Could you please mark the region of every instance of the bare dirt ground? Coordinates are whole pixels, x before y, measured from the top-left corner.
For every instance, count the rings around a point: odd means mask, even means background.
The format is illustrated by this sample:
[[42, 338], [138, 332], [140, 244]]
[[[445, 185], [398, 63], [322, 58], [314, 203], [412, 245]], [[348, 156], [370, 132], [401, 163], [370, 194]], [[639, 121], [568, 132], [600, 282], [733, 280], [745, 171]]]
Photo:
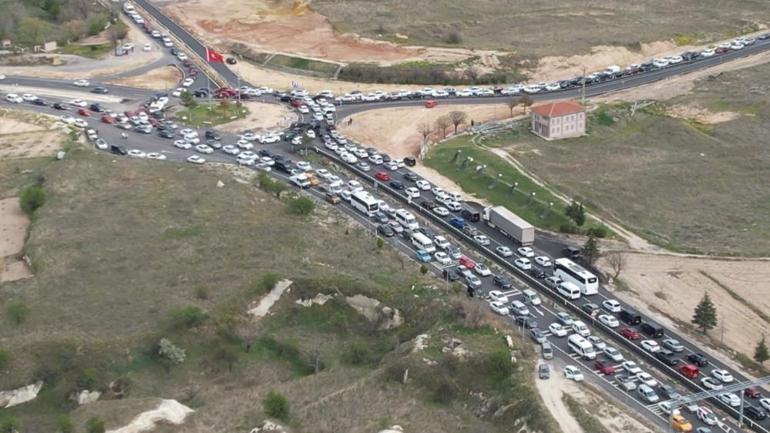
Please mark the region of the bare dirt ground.
[[542, 380], [535, 378], [536, 387], [545, 405], [559, 425], [562, 432], [577, 433], [582, 433], [584, 432], [577, 420], [573, 417], [568, 408], [562, 399], [563, 393], [575, 394], [581, 392], [574, 382], [566, 380], [561, 371], [562, 366], [551, 365], [551, 378], [547, 380]]
[[149, 71], [143, 74], [111, 81], [109, 83], [120, 85], [149, 89], [162, 89], [167, 90], [175, 88], [182, 79], [182, 74], [180, 70], [173, 66], [167, 66]]
[[[418, 155], [422, 136], [418, 129], [418, 125], [427, 124], [434, 128], [436, 119], [453, 111], [464, 111], [467, 115], [467, 124], [461, 126], [457, 132], [461, 132], [469, 127], [471, 120], [477, 123], [506, 119], [511, 117], [510, 109], [505, 104], [483, 105], [444, 105], [439, 105], [431, 109], [422, 107], [411, 107], [391, 108], [368, 111], [351, 116], [354, 121], [349, 126], [345, 120], [340, 121], [339, 129], [347, 136], [360, 143], [373, 146], [393, 157], [399, 158]], [[442, 139], [442, 133], [435, 133], [431, 140]], [[448, 134], [454, 130], [451, 125], [447, 130]], [[514, 115], [521, 113], [514, 110]]]
[[20, 208], [19, 200], [16, 196], [0, 200], [0, 266], [0, 282], [13, 281], [32, 276], [31, 272], [24, 262], [18, 259], [17, 256], [23, 249], [30, 221]]
[[111, 53], [102, 59], [95, 60], [76, 56], [51, 54], [46, 56], [54, 58], [56, 66], [15, 66], [3, 67], [3, 73], [10, 75], [30, 76], [47, 78], [66, 79], [72, 79], [89, 78], [112, 75], [131, 70], [149, 64], [158, 60], [163, 56], [162, 52], [155, 44], [150, 52], [145, 52], [140, 48], [146, 43], [151, 42], [148, 36], [137, 29], [131, 23], [126, 23], [129, 29], [128, 36], [124, 42], [132, 42], [138, 47], [134, 52], [128, 55], [119, 57]]
[[672, 117], [692, 120], [702, 124], [712, 125], [731, 121], [736, 119], [742, 114], [729, 111], [713, 112], [697, 104], [680, 104], [667, 107], [667, 114]]
[[244, 106], [250, 111], [248, 117], [231, 122], [218, 125], [217, 128], [228, 132], [237, 133], [249, 130], [253, 131], [260, 130], [282, 130], [287, 128], [291, 123], [297, 119], [296, 114], [285, 105], [254, 102], [244, 102]]
[[[363, 38], [354, 34], [338, 34], [325, 17], [309, 9], [305, 2], [282, 0], [185, 0], [172, 2], [161, 2], [164, 11], [191, 30], [213, 44], [226, 45], [235, 42], [240, 42], [262, 51], [288, 53], [341, 62], [372, 62], [388, 64], [412, 60], [426, 60], [448, 62], [459, 61], [473, 55], [470, 50], [447, 48], [436, 49], [416, 46], [402, 46], [389, 42]], [[216, 17], [212, 17], [211, 10], [217, 10]]]
[[[620, 276], [634, 292], [619, 292], [615, 294], [645, 311], [661, 312], [652, 315], [660, 318], [660, 313], [682, 322], [690, 323], [694, 309], [705, 293], [709, 294], [717, 309], [720, 325], [709, 333], [712, 338], [751, 358], [756, 344], [770, 324], [748, 306], [752, 305], [760, 311], [770, 312], [770, 268], [770, 260], [737, 260], [626, 253], [627, 267]], [[746, 302], [737, 301], [725, 288], [727, 287]], [[606, 268], [606, 263], [599, 264]], [[674, 320], [668, 320], [672, 325]]]
[[17, 158], [46, 156], [54, 154], [60, 147], [60, 140], [61, 132], [46, 124], [42, 118], [31, 116], [29, 120], [25, 119], [23, 113], [9, 112], [0, 112], [0, 158]]

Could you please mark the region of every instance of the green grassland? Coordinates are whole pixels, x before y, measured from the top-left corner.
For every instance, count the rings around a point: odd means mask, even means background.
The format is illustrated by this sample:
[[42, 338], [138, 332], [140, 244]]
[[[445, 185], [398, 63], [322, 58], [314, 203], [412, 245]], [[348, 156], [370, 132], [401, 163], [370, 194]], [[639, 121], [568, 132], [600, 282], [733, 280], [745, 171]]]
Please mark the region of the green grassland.
[[[156, 431], [173, 432], [248, 431], [266, 418], [260, 401], [272, 390], [285, 394], [291, 407], [286, 423], [296, 432], [370, 432], [391, 424], [401, 424], [409, 431], [442, 432], [508, 431], [512, 423], [526, 423], [533, 432], [554, 433], [559, 429], [533, 392], [534, 351], [528, 341], [517, 348], [518, 364], [512, 365], [502, 337], [489, 326], [498, 324], [487, 313], [430, 277], [421, 276], [415, 263], [386, 246], [379, 250], [370, 234], [326, 204], [320, 204], [311, 216], [290, 215], [284, 202], [215, 168], [119, 158], [85, 149], [72, 149], [64, 160], [20, 160], [0, 163], [0, 181], [7, 194], [32, 182], [42, 182], [48, 200], [35, 214], [26, 248], [34, 266], [35, 278], [0, 285], [0, 347], [10, 355], [8, 365], [0, 370], [0, 389], [10, 389], [41, 378], [46, 383], [37, 400], [0, 412], [20, 418], [24, 431], [53, 431], [56, 415], [69, 413], [79, 431], [88, 417], [101, 416], [112, 430], [151, 406], [154, 398], [174, 398], [197, 411], [183, 427], [162, 426]], [[345, 296], [364, 294], [400, 311], [405, 323], [390, 330], [367, 320], [345, 303]], [[277, 278], [289, 278], [295, 282], [266, 317], [256, 321], [245, 314]], [[164, 336], [187, 352], [183, 363], [175, 365], [158, 357], [156, 344]], [[79, 408], [67, 397], [83, 388], [107, 391], [101, 402]], [[11, 323], [4, 312], [7, 304], [23, 301], [31, 313], [21, 324]], [[461, 338], [469, 355], [461, 360], [440, 350], [449, 337]], [[321, 293], [336, 296], [323, 306], [303, 307], [294, 302]], [[431, 336], [425, 353], [411, 353], [411, 339], [424, 332]], [[118, 378], [127, 383], [127, 394], [120, 400], [106, 386]], [[406, 367], [410, 372], [407, 384], [399, 382]], [[428, 367], [425, 356], [439, 363]]]
[[[756, 28], [753, 24], [768, 21], [770, 11], [761, 0], [738, 1], [702, 0], [679, 0], [674, 3], [657, 0], [642, 0], [633, 2], [612, 0], [588, 4], [578, 0], [485, 0], [479, 1], [445, 0], [425, 0], [416, 2], [403, 0], [352, 0], [341, 2], [334, 0], [319, 0], [312, 3], [313, 8], [329, 18], [336, 29], [345, 32], [354, 32], [371, 37], [391, 40], [397, 43], [452, 46], [516, 51], [523, 58], [534, 58], [552, 55], [569, 55], [590, 52], [591, 47], [602, 45], [624, 46], [639, 49], [639, 42], [651, 42], [676, 38], [681, 43], [730, 37], [744, 29]], [[406, 35], [408, 40], [397, 38], [395, 34]]]

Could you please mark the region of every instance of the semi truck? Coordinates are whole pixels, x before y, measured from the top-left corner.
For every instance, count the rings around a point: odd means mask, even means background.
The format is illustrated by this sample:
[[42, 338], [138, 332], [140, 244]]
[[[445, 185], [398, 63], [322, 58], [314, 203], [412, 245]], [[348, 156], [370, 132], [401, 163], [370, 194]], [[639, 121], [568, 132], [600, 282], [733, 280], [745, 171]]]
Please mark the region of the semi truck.
[[506, 208], [501, 206], [496, 206], [492, 207], [486, 207], [483, 212], [483, 218], [487, 225], [498, 230], [508, 237], [516, 241], [522, 246], [528, 246], [534, 244], [534, 227], [526, 221], [513, 213]]

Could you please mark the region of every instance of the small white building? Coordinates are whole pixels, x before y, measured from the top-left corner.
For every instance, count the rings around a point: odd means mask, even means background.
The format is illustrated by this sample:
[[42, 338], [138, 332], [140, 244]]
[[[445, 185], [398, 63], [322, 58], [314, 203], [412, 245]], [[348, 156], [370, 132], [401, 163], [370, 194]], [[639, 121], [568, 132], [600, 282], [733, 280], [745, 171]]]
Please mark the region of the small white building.
[[568, 100], [534, 106], [532, 109], [531, 126], [532, 132], [544, 139], [549, 140], [578, 137], [585, 135], [586, 123], [586, 118], [585, 107], [581, 104], [575, 101]]

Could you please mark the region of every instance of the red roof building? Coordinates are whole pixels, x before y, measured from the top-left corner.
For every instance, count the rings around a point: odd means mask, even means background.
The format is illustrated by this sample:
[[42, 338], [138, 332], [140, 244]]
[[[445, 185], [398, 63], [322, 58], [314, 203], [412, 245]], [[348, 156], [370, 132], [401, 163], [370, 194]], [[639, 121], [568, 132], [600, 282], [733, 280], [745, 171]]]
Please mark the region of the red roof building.
[[585, 135], [586, 120], [585, 107], [577, 102], [568, 100], [534, 106], [532, 109], [531, 129], [533, 133], [547, 140], [577, 137]]

